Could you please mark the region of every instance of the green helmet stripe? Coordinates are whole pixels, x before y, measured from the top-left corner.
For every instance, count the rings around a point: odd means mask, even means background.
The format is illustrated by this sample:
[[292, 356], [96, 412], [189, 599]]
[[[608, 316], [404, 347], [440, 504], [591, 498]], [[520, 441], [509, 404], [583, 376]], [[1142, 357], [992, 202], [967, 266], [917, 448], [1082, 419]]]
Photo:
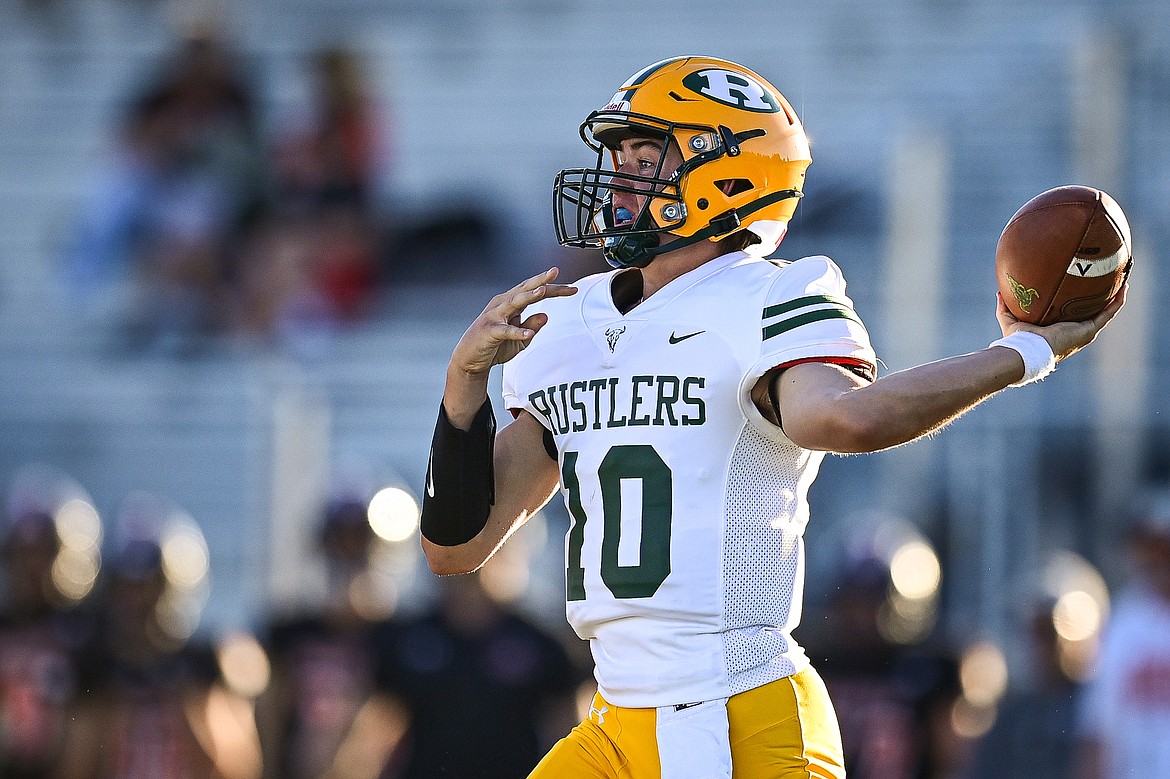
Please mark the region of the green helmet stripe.
[[666, 59], [651, 65], [626, 82], [633, 86], [625, 90], [622, 96], [623, 100], [629, 101], [638, 88], [652, 75], [659, 70], [668, 65], [685, 60], [687, 57], [676, 57]]

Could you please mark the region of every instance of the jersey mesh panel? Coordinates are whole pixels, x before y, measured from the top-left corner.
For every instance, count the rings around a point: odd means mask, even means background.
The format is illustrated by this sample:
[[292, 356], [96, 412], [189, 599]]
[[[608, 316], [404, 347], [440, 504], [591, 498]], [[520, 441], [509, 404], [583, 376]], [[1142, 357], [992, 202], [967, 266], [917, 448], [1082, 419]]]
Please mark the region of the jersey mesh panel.
[[724, 651], [731, 695], [794, 674], [798, 669], [785, 654], [791, 649], [791, 640], [777, 625], [789, 627], [790, 618], [799, 616], [799, 603], [793, 615], [793, 592], [802, 585], [802, 533], [807, 516], [799, 509], [796, 476], [802, 451], [793, 445], [770, 440], [746, 425], [735, 447], [730, 465], [725, 508], [727, 521], [723, 556], [724, 584]]

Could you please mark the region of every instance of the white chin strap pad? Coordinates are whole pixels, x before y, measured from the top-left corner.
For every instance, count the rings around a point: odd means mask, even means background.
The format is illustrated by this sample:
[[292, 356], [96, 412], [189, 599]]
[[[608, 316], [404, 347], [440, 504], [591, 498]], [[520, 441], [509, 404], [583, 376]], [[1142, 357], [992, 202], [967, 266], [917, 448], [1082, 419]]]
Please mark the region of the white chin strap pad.
[[775, 220], [759, 220], [745, 228], [760, 238], [760, 243], [753, 244], [745, 248], [745, 252], [754, 256], [763, 257], [767, 256], [776, 250], [786, 234], [787, 223]]

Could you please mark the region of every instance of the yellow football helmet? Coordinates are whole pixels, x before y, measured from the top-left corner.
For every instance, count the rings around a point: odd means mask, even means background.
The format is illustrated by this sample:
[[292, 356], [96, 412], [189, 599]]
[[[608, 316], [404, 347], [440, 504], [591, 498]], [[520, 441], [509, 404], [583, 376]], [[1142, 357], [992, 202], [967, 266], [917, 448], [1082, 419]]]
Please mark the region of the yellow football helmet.
[[[554, 183], [554, 223], [561, 245], [601, 249], [614, 267], [643, 267], [659, 254], [704, 240], [714, 241], [746, 229], [760, 239], [745, 250], [763, 256], [772, 253], [782, 240], [803, 188], [805, 170], [812, 160], [807, 137], [791, 105], [772, 85], [747, 68], [725, 60], [705, 57], [677, 57], [655, 63], [628, 79], [605, 107], [591, 113], [580, 127], [581, 137], [598, 155], [595, 167], [561, 170]], [[657, 172], [649, 177], [618, 172], [617, 144], [629, 137], [663, 138], [676, 146], [684, 160], [670, 176], [662, 177], [662, 154]], [[614, 191], [650, 196], [635, 219], [615, 219], [611, 198]], [[660, 236], [666, 232], [680, 239], [660, 246]]]

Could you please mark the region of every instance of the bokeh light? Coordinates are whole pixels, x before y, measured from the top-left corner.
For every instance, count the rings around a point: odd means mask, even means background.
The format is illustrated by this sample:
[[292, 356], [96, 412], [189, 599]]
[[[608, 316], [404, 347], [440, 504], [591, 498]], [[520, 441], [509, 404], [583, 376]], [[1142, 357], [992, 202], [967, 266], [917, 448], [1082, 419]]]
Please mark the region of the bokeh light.
[[51, 577], [55, 589], [66, 600], [74, 602], [81, 601], [91, 593], [97, 581], [101, 563], [100, 551], [103, 532], [100, 515], [89, 501], [80, 497], [66, 499], [54, 512], [53, 519], [60, 546], [57, 556], [53, 563]]
[[393, 543], [398, 543], [409, 539], [419, 527], [420, 511], [418, 504], [413, 495], [399, 487], [387, 487], [377, 492], [370, 501], [367, 512], [369, 523], [374, 532], [383, 540]]
[[968, 647], [961, 657], [959, 672], [963, 695], [972, 704], [977, 707], [990, 707], [995, 705], [1006, 691], [1008, 679], [1008, 669], [1005, 657], [1001, 649], [991, 641], [982, 641]]
[[931, 547], [923, 541], [913, 540], [902, 545], [893, 555], [890, 562], [890, 572], [892, 584], [899, 594], [911, 600], [921, 600], [932, 597], [937, 593], [941, 579], [941, 568], [938, 558]]
[[99, 547], [102, 537], [101, 519], [96, 509], [88, 502], [79, 498], [75, 498], [67, 501], [58, 509], [54, 517], [58, 536], [64, 546], [83, 551]]
[[846, 543], [849, 555], [856, 559], [878, 561], [888, 573], [888, 590], [877, 616], [878, 630], [884, 639], [895, 644], [912, 645], [926, 639], [937, 622], [939, 594], [942, 578], [941, 562], [933, 547], [917, 527], [900, 517], [878, 513], [865, 518], [869, 530], [855, 531]]
[[266, 653], [254, 636], [244, 632], [234, 632], [225, 636], [219, 643], [216, 650], [217, 659], [225, 682], [235, 693], [247, 698], [254, 698], [262, 693], [269, 684], [271, 672], [270, 664]]
[[526, 521], [479, 571], [480, 580], [484, 589], [493, 600], [500, 603], [514, 603], [525, 596], [531, 583], [533, 556], [544, 544], [547, 538], [547, 521], [543, 513], [537, 512]]
[[1090, 672], [1102, 629], [1108, 618], [1110, 607], [1109, 591], [1103, 577], [1093, 565], [1077, 554], [1066, 551], [1057, 551], [1050, 556], [1042, 572], [1043, 597], [1051, 604], [1052, 629], [1056, 632], [1058, 663], [1063, 673], [1074, 681], [1084, 681]]
[[91, 553], [68, 546], [63, 546], [53, 562], [51, 573], [52, 584], [60, 595], [70, 601], [76, 602], [82, 600], [92, 591], [97, 579], [100, 566], [100, 557], [95, 553]]
[[950, 715], [951, 726], [956, 735], [969, 740], [974, 740], [982, 737], [991, 729], [995, 722], [996, 716], [996, 709], [992, 706], [982, 706], [976, 705], [964, 697], [958, 697], [952, 705]]
[[1069, 641], [1083, 641], [1097, 634], [1101, 626], [1101, 609], [1096, 600], [1085, 591], [1075, 590], [1060, 596], [1053, 609], [1053, 621], [1056, 632], [1062, 638]]
[[191, 590], [200, 586], [207, 576], [209, 565], [209, 553], [202, 533], [192, 524], [180, 522], [169, 527], [161, 542], [162, 562], [164, 573], [169, 583], [182, 590]]
[[394, 579], [385, 568], [372, 567], [355, 576], [349, 584], [347, 598], [356, 615], [364, 619], [372, 621], [386, 619], [393, 615], [398, 605], [399, 597], [399, 589]]

